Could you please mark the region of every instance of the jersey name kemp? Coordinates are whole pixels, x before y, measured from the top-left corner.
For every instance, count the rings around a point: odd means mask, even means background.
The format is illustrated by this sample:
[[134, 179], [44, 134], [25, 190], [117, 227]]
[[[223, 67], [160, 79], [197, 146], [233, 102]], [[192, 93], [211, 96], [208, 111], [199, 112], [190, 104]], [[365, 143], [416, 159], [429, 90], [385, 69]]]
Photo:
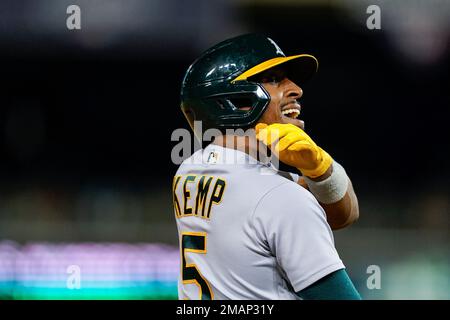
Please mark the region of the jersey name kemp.
[[[222, 200], [226, 186], [226, 181], [222, 178], [213, 176], [189, 174], [187, 175], [176, 175], [173, 180], [172, 192], [173, 194], [173, 203], [175, 210], [176, 217], [180, 218], [188, 216], [195, 216], [206, 219], [210, 219], [211, 211], [213, 205], [218, 205]], [[197, 184], [196, 193], [192, 193], [192, 186]]]

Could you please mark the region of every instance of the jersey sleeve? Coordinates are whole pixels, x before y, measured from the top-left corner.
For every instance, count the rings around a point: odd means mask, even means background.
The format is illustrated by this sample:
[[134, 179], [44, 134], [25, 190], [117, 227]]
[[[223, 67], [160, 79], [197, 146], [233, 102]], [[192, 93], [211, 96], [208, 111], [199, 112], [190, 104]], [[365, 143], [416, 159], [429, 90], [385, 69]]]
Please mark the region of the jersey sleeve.
[[332, 231], [326, 220], [326, 216], [324, 211], [312, 194], [294, 182], [286, 182], [274, 188], [264, 195], [257, 205], [253, 216], [255, 232], [259, 241], [264, 243], [275, 257], [279, 267], [296, 292], [300, 291], [327, 275], [337, 270], [345, 268], [335, 248]]

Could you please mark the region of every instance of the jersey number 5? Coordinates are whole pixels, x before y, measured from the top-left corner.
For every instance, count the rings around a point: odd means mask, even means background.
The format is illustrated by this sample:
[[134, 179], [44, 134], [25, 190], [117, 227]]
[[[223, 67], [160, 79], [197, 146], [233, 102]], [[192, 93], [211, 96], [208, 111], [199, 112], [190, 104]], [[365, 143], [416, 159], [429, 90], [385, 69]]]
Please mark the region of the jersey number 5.
[[195, 264], [187, 264], [186, 259], [186, 252], [189, 252], [205, 254], [206, 252], [206, 233], [188, 232], [183, 232], [182, 235], [181, 245], [182, 263], [182, 280], [183, 284], [195, 284], [199, 287], [200, 295], [201, 300], [213, 300], [213, 294], [211, 289], [207, 281], [203, 277]]

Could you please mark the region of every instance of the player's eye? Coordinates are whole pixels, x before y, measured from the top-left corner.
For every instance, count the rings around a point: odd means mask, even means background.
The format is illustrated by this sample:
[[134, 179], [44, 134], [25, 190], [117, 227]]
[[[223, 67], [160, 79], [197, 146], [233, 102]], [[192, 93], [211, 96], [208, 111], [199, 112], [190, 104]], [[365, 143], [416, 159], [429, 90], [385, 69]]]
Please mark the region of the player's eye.
[[269, 76], [264, 76], [261, 81], [263, 83], [267, 83], [276, 84], [282, 81], [282, 77], [278, 75], [271, 75]]
[[281, 82], [286, 78], [286, 73], [282, 70], [270, 70], [266, 72], [255, 76], [248, 80], [253, 81], [261, 83], [268, 83], [273, 85], [277, 85]]

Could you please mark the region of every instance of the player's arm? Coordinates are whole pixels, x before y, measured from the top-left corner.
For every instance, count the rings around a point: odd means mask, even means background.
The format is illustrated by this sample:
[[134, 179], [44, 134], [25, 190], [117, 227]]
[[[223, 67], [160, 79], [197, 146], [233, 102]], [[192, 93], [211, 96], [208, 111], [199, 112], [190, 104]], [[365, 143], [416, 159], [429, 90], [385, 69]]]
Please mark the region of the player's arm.
[[304, 289], [295, 293], [304, 300], [361, 300], [361, 296], [356, 289], [344, 268], [340, 269], [326, 276]]
[[330, 155], [314, 143], [314, 141], [300, 128], [291, 124], [273, 124], [268, 126], [264, 124], [259, 124], [256, 126], [257, 138], [269, 147], [279, 158], [283, 162], [298, 169], [303, 174], [303, 178], [298, 181], [299, 184], [305, 187], [314, 195], [325, 211], [327, 215], [327, 220], [333, 230], [343, 228], [351, 224], [357, 220], [359, 216], [359, 210], [358, 201], [351, 182], [342, 166], [332, 159]]
[[[326, 213], [328, 222], [333, 230], [340, 229], [350, 225], [359, 218], [359, 209], [358, 200], [353, 188], [350, 178], [346, 175], [347, 183], [347, 187], [345, 193], [342, 198], [339, 199], [330, 203], [323, 203], [318, 199], [319, 202]], [[311, 180], [315, 182], [320, 182], [330, 178], [332, 174], [334, 166], [330, 166], [324, 175]], [[304, 177], [300, 177], [298, 183], [302, 186], [311, 191]], [[344, 180], [344, 177], [339, 178]]]

